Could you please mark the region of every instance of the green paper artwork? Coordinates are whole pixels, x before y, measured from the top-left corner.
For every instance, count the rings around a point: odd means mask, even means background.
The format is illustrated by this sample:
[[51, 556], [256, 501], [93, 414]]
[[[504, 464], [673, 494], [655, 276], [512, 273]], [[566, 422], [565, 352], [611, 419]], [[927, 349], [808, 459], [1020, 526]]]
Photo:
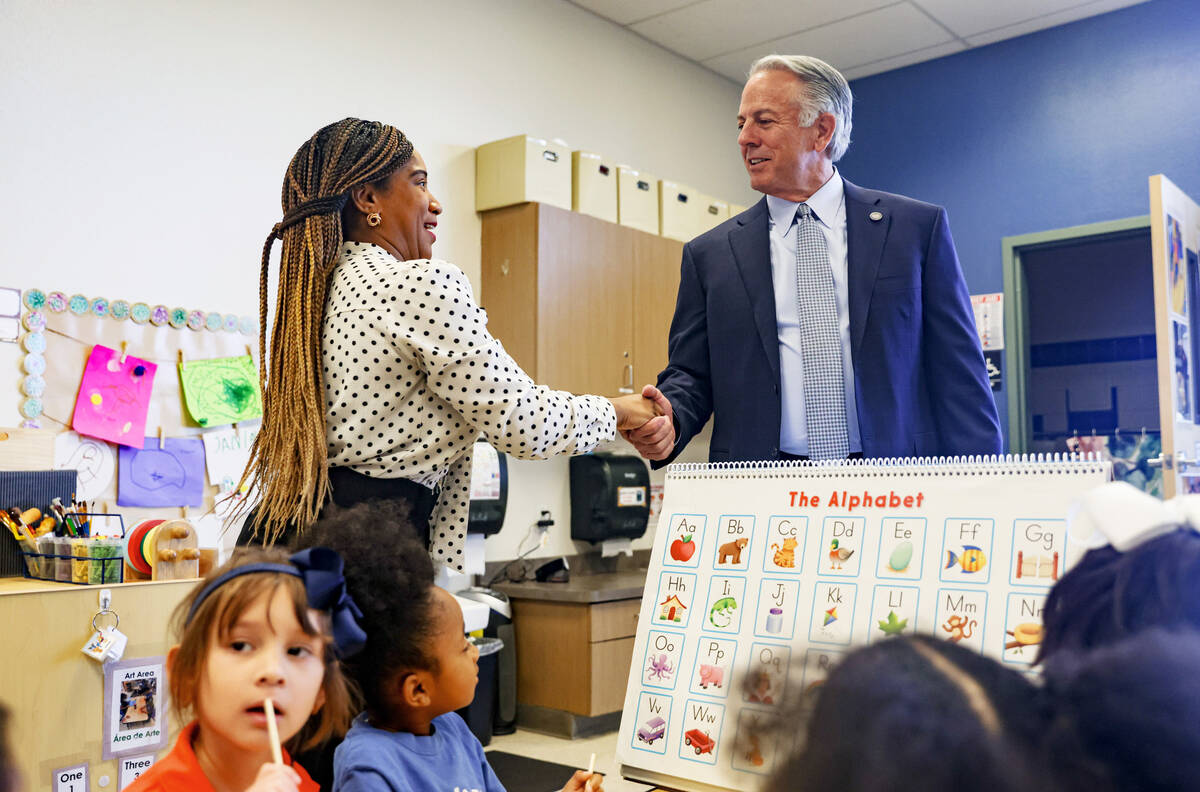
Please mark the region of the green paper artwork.
[[247, 356], [201, 360], [189, 360], [179, 364], [180, 377], [188, 410], [195, 422], [201, 426], [208, 427], [229, 424], [262, 417], [262, 399], [257, 369], [252, 358]]

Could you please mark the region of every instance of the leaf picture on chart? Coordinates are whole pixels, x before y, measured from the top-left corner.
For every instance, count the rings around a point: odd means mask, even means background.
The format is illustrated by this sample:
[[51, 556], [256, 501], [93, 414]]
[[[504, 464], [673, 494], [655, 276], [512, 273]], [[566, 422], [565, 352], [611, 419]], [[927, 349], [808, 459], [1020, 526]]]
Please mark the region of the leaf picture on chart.
[[179, 364], [180, 376], [188, 410], [195, 422], [204, 427], [223, 425], [262, 417], [262, 401], [258, 371], [250, 355], [235, 357], [188, 361]]
[[158, 439], [149, 438], [143, 449], [121, 446], [119, 453], [117, 504], [121, 506], [144, 507], [157, 507], [202, 506], [204, 501], [205, 473], [203, 442], [198, 438], [166, 438], [160, 449]]
[[116, 350], [97, 344], [91, 350], [81, 381], [72, 419], [72, 428], [79, 433], [121, 444], [141, 448], [144, 441], [146, 420], [157, 364], [131, 356], [123, 356]]

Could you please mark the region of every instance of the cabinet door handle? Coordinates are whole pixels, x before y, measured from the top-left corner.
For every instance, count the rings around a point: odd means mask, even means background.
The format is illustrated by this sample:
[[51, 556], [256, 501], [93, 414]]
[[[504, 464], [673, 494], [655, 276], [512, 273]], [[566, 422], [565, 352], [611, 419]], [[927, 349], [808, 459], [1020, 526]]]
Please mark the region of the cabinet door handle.
[[633, 394], [633, 364], [626, 364], [624, 368], [624, 382], [623, 386], [619, 388], [619, 393], [624, 394]]

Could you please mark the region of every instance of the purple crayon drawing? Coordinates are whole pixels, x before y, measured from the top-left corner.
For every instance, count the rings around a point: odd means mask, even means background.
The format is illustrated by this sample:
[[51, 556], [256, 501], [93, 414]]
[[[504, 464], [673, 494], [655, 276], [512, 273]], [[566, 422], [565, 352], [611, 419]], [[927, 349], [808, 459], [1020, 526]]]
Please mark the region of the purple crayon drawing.
[[150, 507], [167, 506], [203, 506], [205, 478], [204, 449], [201, 438], [166, 438], [161, 449], [157, 438], [147, 438], [144, 450], [122, 446], [119, 453], [117, 505]]

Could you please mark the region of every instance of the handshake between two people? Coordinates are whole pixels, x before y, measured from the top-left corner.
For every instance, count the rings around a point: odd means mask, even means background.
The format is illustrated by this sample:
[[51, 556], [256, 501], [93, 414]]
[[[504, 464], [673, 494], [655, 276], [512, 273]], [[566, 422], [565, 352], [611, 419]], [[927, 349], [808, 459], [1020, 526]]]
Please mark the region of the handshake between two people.
[[617, 414], [617, 428], [625, 439], [633, 445], [640, 455], [649, 460], [661, 460], [670, 456], [675, 444], [675, 432], [672, 407], [669, 400], [653, 385], [645, 385], [640, 395], [628, 395], [611, 399]]

